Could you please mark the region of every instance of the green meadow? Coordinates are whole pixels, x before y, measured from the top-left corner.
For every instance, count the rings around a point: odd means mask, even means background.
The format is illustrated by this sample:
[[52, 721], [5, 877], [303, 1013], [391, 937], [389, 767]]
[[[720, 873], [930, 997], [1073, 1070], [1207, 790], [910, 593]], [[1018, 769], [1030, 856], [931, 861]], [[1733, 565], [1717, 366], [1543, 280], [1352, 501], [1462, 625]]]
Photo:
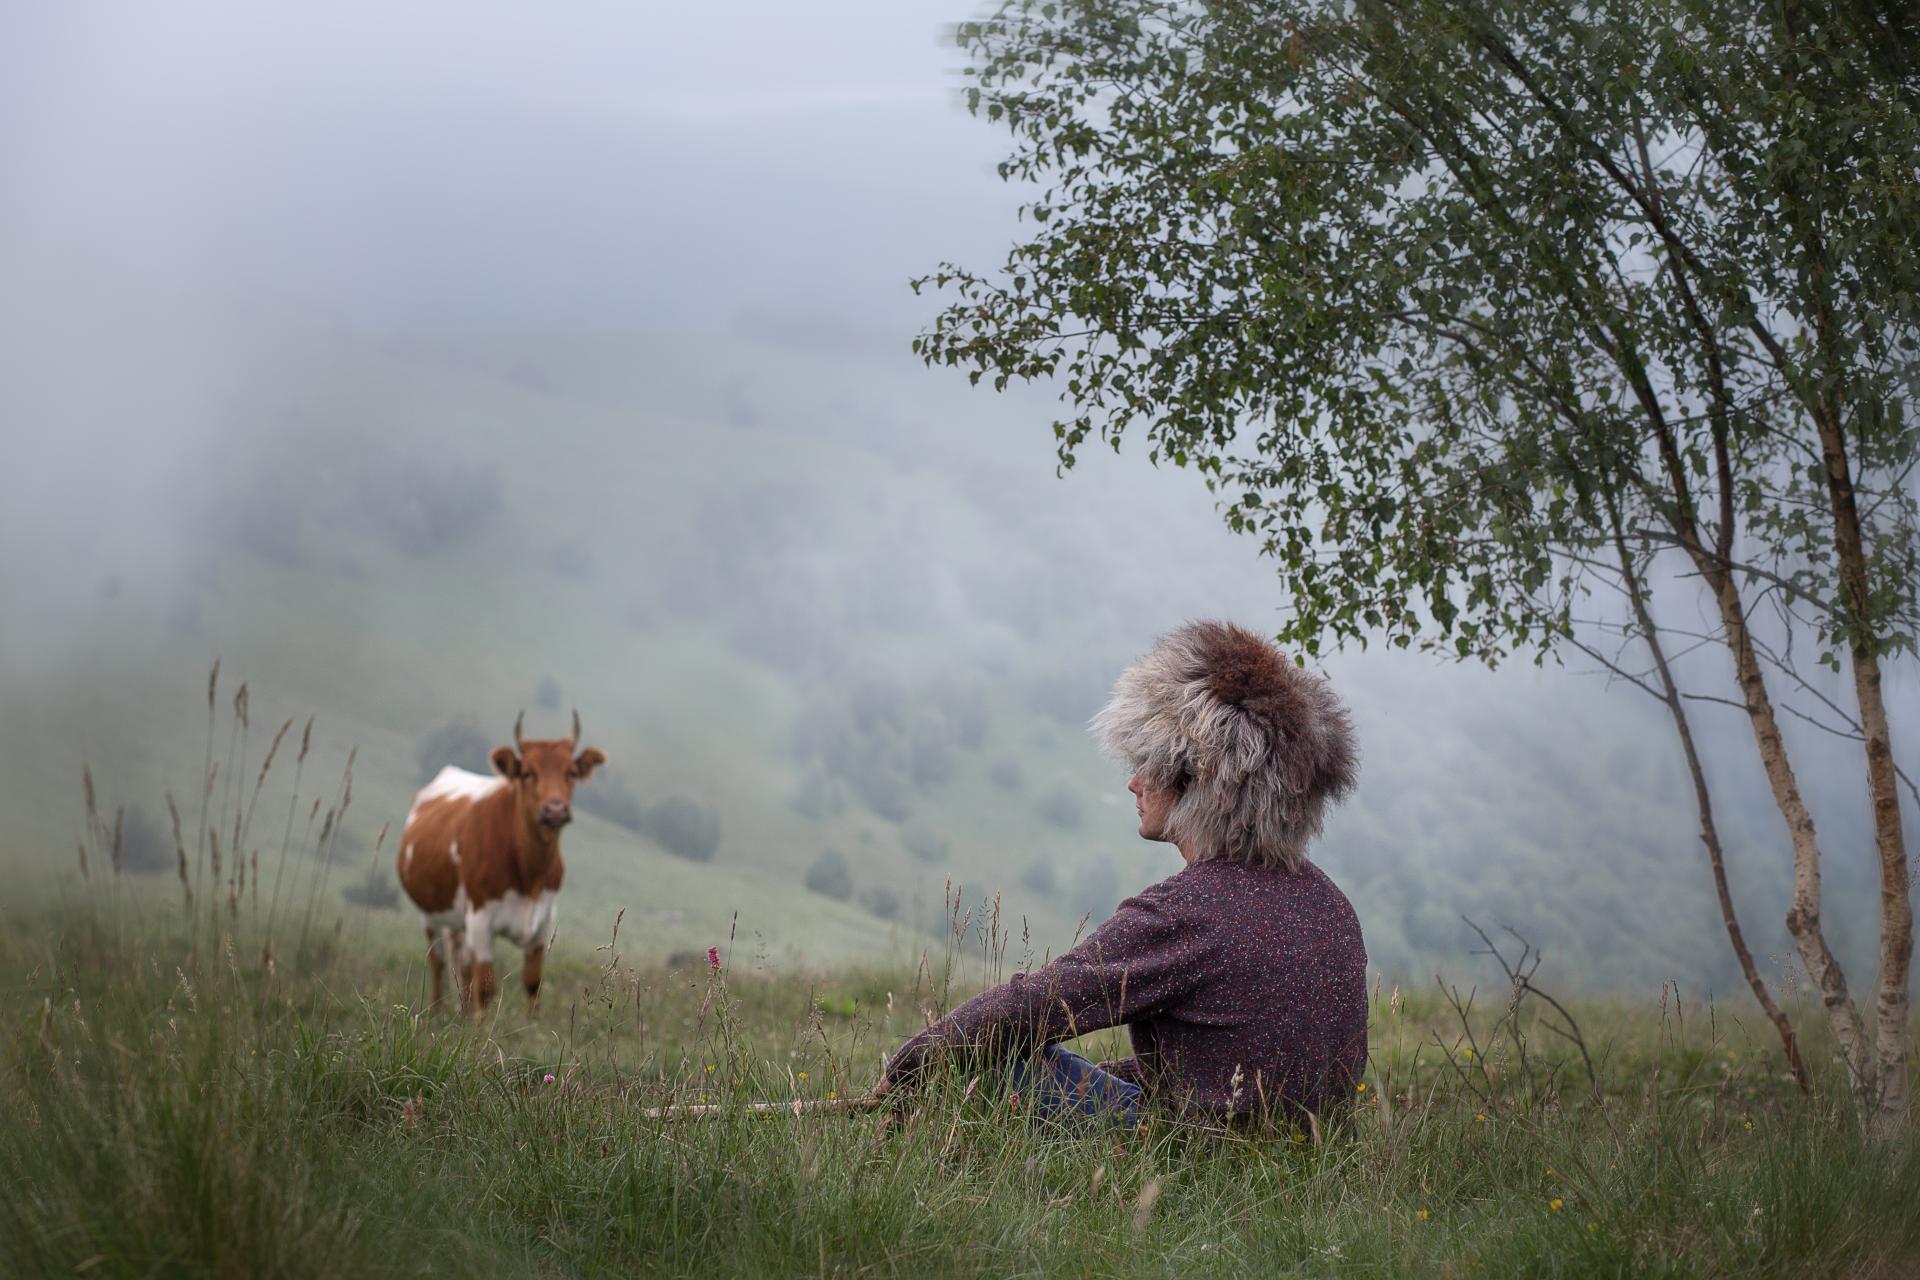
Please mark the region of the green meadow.
[[[1185, 1128], [1161, 1116], [1136, 1131], [1055, 1127], [985, 1078], [957, 1072], [894, 1115], [814, 1110], [862, 1094], [886, 1048], [1019, 950], [992, 922], [959, 916], [951, 943], [860, 965], [805, 969], [753, 956], [741, 939], [721, 940], [722, 970], [697, 955], [669, 965], [637, 955], [624, 929], [549, 969], [545, 1008], [531, 1021], [515, 989], [485, 1022], [427, 1008], [419, 957], [331, 930], [269, 938], [243, 911], [135, 910], [110, 875], [51, 915], [9, 921], [0, 959], [16, 977], [0, 999], [0, 1274], [27, 1276], [1407, 1275], [1901, 1276], [1920, 1268], [1920, 1148], [1860, 1138], [1833, 1067], [1817, 1068], [1813, 1096], [1799, 1096], [1756, 1020], [1688, 997], [1571, 1001], [1571, 1024], [1532, 996], [1510, 1009], [1506, 989], [1375, 991], [1369, 1075], [1350, 1116], [1310, 1132], [1222, 1133]], [[798, 1113], [675, 1114], [675, 1106], [799, 1102]]]

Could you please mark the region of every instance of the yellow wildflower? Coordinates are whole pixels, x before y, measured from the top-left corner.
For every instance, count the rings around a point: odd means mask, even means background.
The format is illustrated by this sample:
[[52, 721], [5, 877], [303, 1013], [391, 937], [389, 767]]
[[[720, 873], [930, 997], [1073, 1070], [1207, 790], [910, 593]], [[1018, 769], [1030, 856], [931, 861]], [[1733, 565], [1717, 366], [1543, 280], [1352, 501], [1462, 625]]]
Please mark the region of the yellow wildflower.
[[1564, 1200], [1557, 1197], [1549, 1200], [1549, 1208], [1551, 1212], [1560, 1212], [1564, 1207]]
[[837, 1091], [829, 1090], [826, 1094], [827, 1100], [837, 1100]]
[[798, 1080], [804, 1081], [808, 1079], [808, 1073], [804, 1071], [798, 1072]]
[[1476, 1113], [1475, 1118], [1474, 1116], [1476, 1122], [1483, 1122], [1487, 1119], [1484, 1113]]
[[1597, 1222], [1590, 1221], [1586, 1224], [1587, 1230], [1591, 1233], [1597, 1232], [1598, 1226]]
[[1363, 1093], [1367, 1090], [1368, 1086], [1364, 1081], [1357, 1084], [1356, 1093]]
[[1418, 1219], [1424, 1221], [1429, 1219], [1430, 1215], [1429, 1210], [1425, 1208], [1422, 1208], [1417, 1211], [1416, 1216]]
[[709, 1074], [713, 1073], [715, 1070], [715, 1064], [707, 1064], [704, 1071]]

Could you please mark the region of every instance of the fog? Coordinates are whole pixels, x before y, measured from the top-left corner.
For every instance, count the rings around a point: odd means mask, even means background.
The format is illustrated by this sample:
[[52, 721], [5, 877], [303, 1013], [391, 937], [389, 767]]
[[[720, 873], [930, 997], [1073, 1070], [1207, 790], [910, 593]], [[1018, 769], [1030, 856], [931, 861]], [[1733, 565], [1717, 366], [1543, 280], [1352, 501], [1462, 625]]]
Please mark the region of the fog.
[[[1047, 390], [993, 394], [914, 360], [907, 343], [937, 305], [905, 282], [947, 260], [989, 267], [1010, 243], [1019, 196], [993, 175], [1005, 135], [959, 108], [951, 5], [892, 0], [827, 6], [573, 4], [33, 6], [13, 14], [0, 68], [0, 411], [9, 466], [0, 471], [0, 646], [10, 861], [66, 876], [82, 757], [149, 824], [166, 789], [195, 792], [211, 658], [252, 684], [257, 724], [314, 714], [332, 765], [361, 748], [357, 858], [434, 764], [504, 739], [516, 710], [556, 734], [574, 705], [615, 760], [568, 843], [583, 939], [628, 906], [648, 947], [700, 946], [739, 916], [767, 948], [820, 959], [924, 946], [949, 881], [1003, 896], [1046, 948], [1171, 866], [1133, 836], [1120, 768], [1095, 756], [1083, 725], [1121, 665], [1186, 616], [1216, 615], [1271, 628], [1284, 602], [1254, 543], [1227, 534], [1198, 478], [1124, 452], [1055, 477]], [[1357, 713], [1366, 765], [1359, 797], [1331, 821], [1317, 857], [1356, 900], [1376, 963], [1395, 978], [1476, 972], [1461, 914], [1526, 931], [1557, 960], [1541, 977], [1647, 995], [1667, 976], [1724, 990], [1732, 976], [1677, 754], [1661, 708], [1576, 663], [1486, 671], [1356, 649], [1326, 667]], [[1781, 928], [1789, 858], [1742, 723], [1707, 720], [1742, 907], [1771, 968], [1791, 969]], [[1852, 746], [1797, 732], [1829, 848], [1829, 929], [1856, 965], [1872, 952], [1872, 857]], [[1911, 711], [1915, 682], [1902, 668], [1892, 688]], [[1725, 683], [1706, 654], [1689, 674]]]
[[997, 140], [954, 107], [949, 71], [958, 56], [939, 41], [946, 11], [925, 4], [729, 5], [709, 8], [584, 4], [555, 16], [508, 4], [344, 5], [267, 11], [230, 3], [134, 11], [85, 4], [35, 7], [5, 54], [9, 253], [70, 253], [193, 287], [213, 281], [287, 300], [357, 325], [520, 328], [717, 323], [754, 304], [844, 315], [897, 333], [921, 312], [900, 284], [936, 251], [977, 257], [1006, 239], [1011, 198], [988, 180]]

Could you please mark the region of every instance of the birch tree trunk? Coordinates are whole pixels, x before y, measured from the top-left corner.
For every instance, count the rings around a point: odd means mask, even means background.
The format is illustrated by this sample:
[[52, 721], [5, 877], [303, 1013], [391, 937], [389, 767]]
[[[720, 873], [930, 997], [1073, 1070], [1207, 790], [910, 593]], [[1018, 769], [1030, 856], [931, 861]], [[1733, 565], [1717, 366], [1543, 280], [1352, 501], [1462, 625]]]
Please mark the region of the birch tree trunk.
[[1875, 1052], [1879, 1094], [1873, 1100], [1872, 1129], [1889, 1133], [1905, 1121], [1907, 1106], [1907, 1045], [1909, 1029], [1909, 974], [1913, 947], [1910, 878], [1896, 781], [1897, 775], [1877, 653], [1863, 624], [1869, 606], [1866, 561], [1849, 459], [1837, 416], [1830, 411], [1817, 414], [1843, 591], [1854, 624], [1849, 630], [1850, 659], [1863, 736], [1881, 882], [1880, 956], [1876, 1000]]
[[1709, 787], [1677, 680], [1674, 676], [1649, 606], [1645, 584], [1626, 544], [1617, 504], [1609, 493], [1606, 505], [1615, 549], [1620, 561], [1623, 584], [1659, 679], [1659, 691], [1675, 725], [1694, 792], [1700, 821], [1700, 838], [1705, 846], [1725, 929], [1743, 975], [1763, 1011], [1777, 1031], [1791, 1073], [1803, 1094], [1811, 1092], [1811, 1081], [1790, 1019], [1774, 998], [1758, 969], [1744, 935], [1731, 893]]
[[1875, 1053], [1849, 991], [1845, 976], [1825, 937], [1821, 922], [1821, 852], [1815, 827], [1793, 770], [1747, 624], [1744, 603], [1731, 573], [1695, 550], [1695, 556], [1715, 596], [1735, 664], [1735, 672], [1773, 798], [1787, 826], [1794, 854], [1794, 887], [1791, 906], [1785, 922], [1822, 1001], [1845, 1063], [1852, 1092], [1863, 1102], [1877, 1102], [1877, 1067]]

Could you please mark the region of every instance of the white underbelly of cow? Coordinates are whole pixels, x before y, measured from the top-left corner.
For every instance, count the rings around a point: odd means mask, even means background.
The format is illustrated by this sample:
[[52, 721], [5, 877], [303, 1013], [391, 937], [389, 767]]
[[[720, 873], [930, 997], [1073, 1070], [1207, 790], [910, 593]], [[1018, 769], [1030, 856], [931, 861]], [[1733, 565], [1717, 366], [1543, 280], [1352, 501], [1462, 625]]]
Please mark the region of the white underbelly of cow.
[[457, 889], [454, 901], [448, 909], [441, 911], [420, 913], [426, 929], [449, 929], [457, 931], [466, 928], [469, 914], [469, 904], [465, 888], [462, 886]]
[[522, 948], [544, 947], [550, 942], [556, 919], [556, 894], [544, 892], [529, 897], [510, 891], [502, 897], [469, 909], [465, 915], [466, 947], [470, 959], [482, 963], [491, 963], [493, 937], [503, 935]]

